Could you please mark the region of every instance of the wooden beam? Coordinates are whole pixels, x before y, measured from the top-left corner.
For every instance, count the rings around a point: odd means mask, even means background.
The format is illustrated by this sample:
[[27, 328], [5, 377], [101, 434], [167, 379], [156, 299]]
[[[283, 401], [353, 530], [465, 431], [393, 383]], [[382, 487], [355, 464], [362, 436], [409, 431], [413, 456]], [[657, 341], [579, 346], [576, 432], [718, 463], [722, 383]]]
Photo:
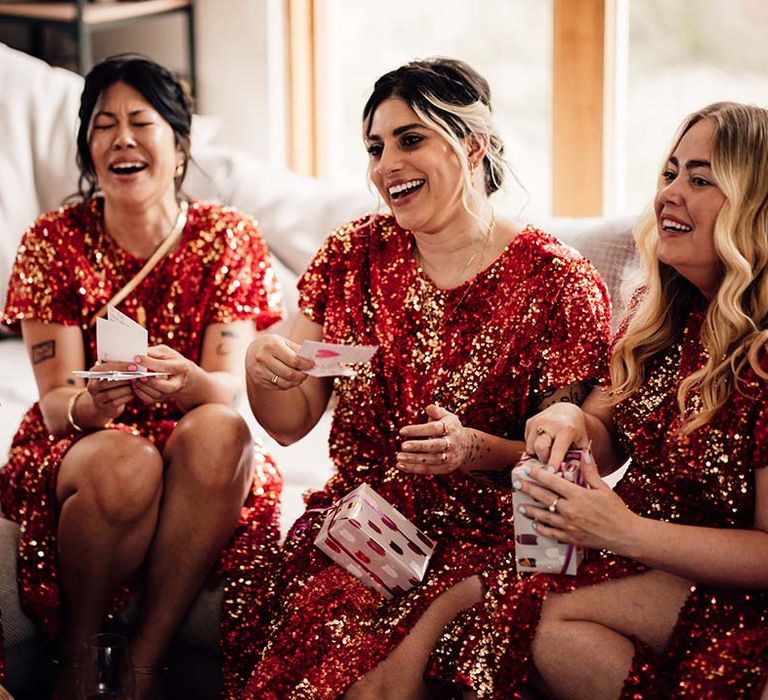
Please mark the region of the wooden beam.
[[318, 148], [316, 136], [317, 111], [316, 52], [315, 0], [285, 0], [288, 55], [287, 59], [288, 138], [288, 154], [289, 166], [297, 172], [311, 176], [317, 176], [317, 156]]
[[560, 216], [600, 216], [603, 212], [603, 126], [604, 104], [605, 16], [605, 0], [553, 0], [553, 139], [553, 214]]

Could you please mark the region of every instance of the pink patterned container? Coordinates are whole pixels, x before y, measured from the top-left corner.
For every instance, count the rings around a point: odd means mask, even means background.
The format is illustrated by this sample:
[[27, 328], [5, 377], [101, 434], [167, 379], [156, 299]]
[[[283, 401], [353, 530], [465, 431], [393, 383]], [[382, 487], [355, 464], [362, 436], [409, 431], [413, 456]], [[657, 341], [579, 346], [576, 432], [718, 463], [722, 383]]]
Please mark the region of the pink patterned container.
[[[516, 568], [518, 572], [537, 572], [575, 575], [584, 556], [584, 548], [560, 542], [552, 538], [541, 535], [532, 526], [534, 521], [519, 513], [519, 506], [528, 504], [541, 505], [529, 496], [516, 490], [513, 493]], [[570, 450], [556, 473], [569, 481], [580, 485], [584, 484], [580, 469], [582, 455], [580, 450]], [[524, 455], [512, 471], [512, 480], [530, 480], [523, 470], [527, 466], [546, 466], [534, 457]]]
[[315, 540], [315, 545], [337, 563], [364, 583], [389, 599], [417, 585], [422, 580], [436, 544], [368, 485], [363, 483], [338, 501], [328, 512], [326, 519]]

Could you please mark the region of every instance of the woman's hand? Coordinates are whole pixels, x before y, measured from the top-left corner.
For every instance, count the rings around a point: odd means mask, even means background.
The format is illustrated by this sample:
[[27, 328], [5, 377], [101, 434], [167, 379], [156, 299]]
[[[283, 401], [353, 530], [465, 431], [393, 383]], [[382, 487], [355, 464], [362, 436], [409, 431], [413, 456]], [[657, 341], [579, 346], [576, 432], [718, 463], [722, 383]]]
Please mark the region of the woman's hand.
[[306, 371], [314, 367], [314, 362], [298, 355], [299, 345], [284, 337], [274, 334], [265, 333], [256, 338], [250, 345], [247, 350], [245, 363], [247, 376], [254, 386], [261, 389], [276, 390], [287, 390], [301, 385], [308, 377]]
[[[94, 417], [105, 424], [115, 419], [121, 415], [127, 403], [133, 399], [134, 395], [130, 381], [121, 381], [117, 382], [95, 379], [89, 379], [86, 386], [88, 392], [93, 403]], [[136, 364], [121, 362], [100, 362], [89, 369], [93, 371], [134, 371], [138, 369]]]
[[590, 440], [588, 433], [585, 415], [581, 408], [572, 403], [562, 402], [549, 407], [529, 419], [526, 423], [525, 434], [526, 452], [537, 457], [540, 461], [555, 466], [559, 466], [565, 458], [566, 453], [572, 446], [578, 449], [585, 449], [589, 447]]
[[641, 518], [629, 510], [621, 499], [601, 478], [589, 450], [584, 450], [581, 469], [587, 488], [570, 482], [544, 468], [533, 467], [529, 475], [533, 481], [520, 480], [513, 483], [513, 487], [535, 499], [542, 506], [526, 505], [521, 506], [521, 514], [534, 520], [538, 532], [562, 542], [598, 549], [605, 549], [620, 553], [627, 550], [635, 538], [636, 528]]
[[469, 447], [467, 429], [463, 427], [457, 416], [438, 406], [431, 404], [426, 409], [429, 423], [405, 426], [399, 432], [404, 441], [401, 445], [401, 451], [396, 454], [398, 468], [407, 472], [419, 474], [446, 474], [462, 467], [467, 457]]
[[137, 364], [151, 372], [162, 372], [168, 376], [143, 377], [132, 381], [132, 390], [140, 400], [149, 405], [175, 398], [188, 386], [193, 375], [197, 371], [202, 371], [196, 364], [168, 346], [162, 344], [149, 348], [147, 355], [135, 358]]

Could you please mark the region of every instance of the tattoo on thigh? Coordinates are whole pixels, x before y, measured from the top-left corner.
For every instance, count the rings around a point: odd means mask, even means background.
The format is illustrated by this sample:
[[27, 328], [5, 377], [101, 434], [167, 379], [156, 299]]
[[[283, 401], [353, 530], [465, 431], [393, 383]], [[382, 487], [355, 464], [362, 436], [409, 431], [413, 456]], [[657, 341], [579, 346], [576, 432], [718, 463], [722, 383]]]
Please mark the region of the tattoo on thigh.
[[31, 348], [31, 355], [32, 363], [36, 365], [44, 361], [51, 359], [55, 357], [55, 340], [51, 339], [34, 345]]

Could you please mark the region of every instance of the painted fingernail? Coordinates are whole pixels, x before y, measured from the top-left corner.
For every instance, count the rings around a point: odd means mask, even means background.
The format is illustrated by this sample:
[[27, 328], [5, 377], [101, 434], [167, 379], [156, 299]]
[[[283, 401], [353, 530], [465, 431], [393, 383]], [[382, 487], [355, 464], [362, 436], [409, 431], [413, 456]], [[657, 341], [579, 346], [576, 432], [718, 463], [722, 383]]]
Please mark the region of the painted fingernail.
[[523, 506], [519, 506], [518, 509], [519, 512], [524, 515], [527, 513], [526, 508]]
[[545, 469], [548, 473], [553, 473], [557, 470], [556, 469], [555, 467], [551, 465], [547, 465]]
[[529, 475], [531, 474], [531, 467], [526, 465], [527, 466], [524, 466], [522, 470], [524, 474]]
[[583, 459], [584, 463], [588, 464], [592, 464], [591, 450], [587, 449], [584, 453], [583, 455]]
[[538, 528], [538, 524], [537, 521], [533, 521], [531, 524], [531, 528], [535, 530], [539, 529]]
[[133, 364], [129, 364], [131, 365], [128, 365], [128, 370], [131, 371], [135, 371], [138, 369], [137, 365]]
[[522, 482], [518, 480], [515, 480], [512, 485], [514, 489], [519, 490], [522, 488]]
[[135, 356], [134, 358], [134, 362], [139, 363], [141, 362], [141, 356]]

